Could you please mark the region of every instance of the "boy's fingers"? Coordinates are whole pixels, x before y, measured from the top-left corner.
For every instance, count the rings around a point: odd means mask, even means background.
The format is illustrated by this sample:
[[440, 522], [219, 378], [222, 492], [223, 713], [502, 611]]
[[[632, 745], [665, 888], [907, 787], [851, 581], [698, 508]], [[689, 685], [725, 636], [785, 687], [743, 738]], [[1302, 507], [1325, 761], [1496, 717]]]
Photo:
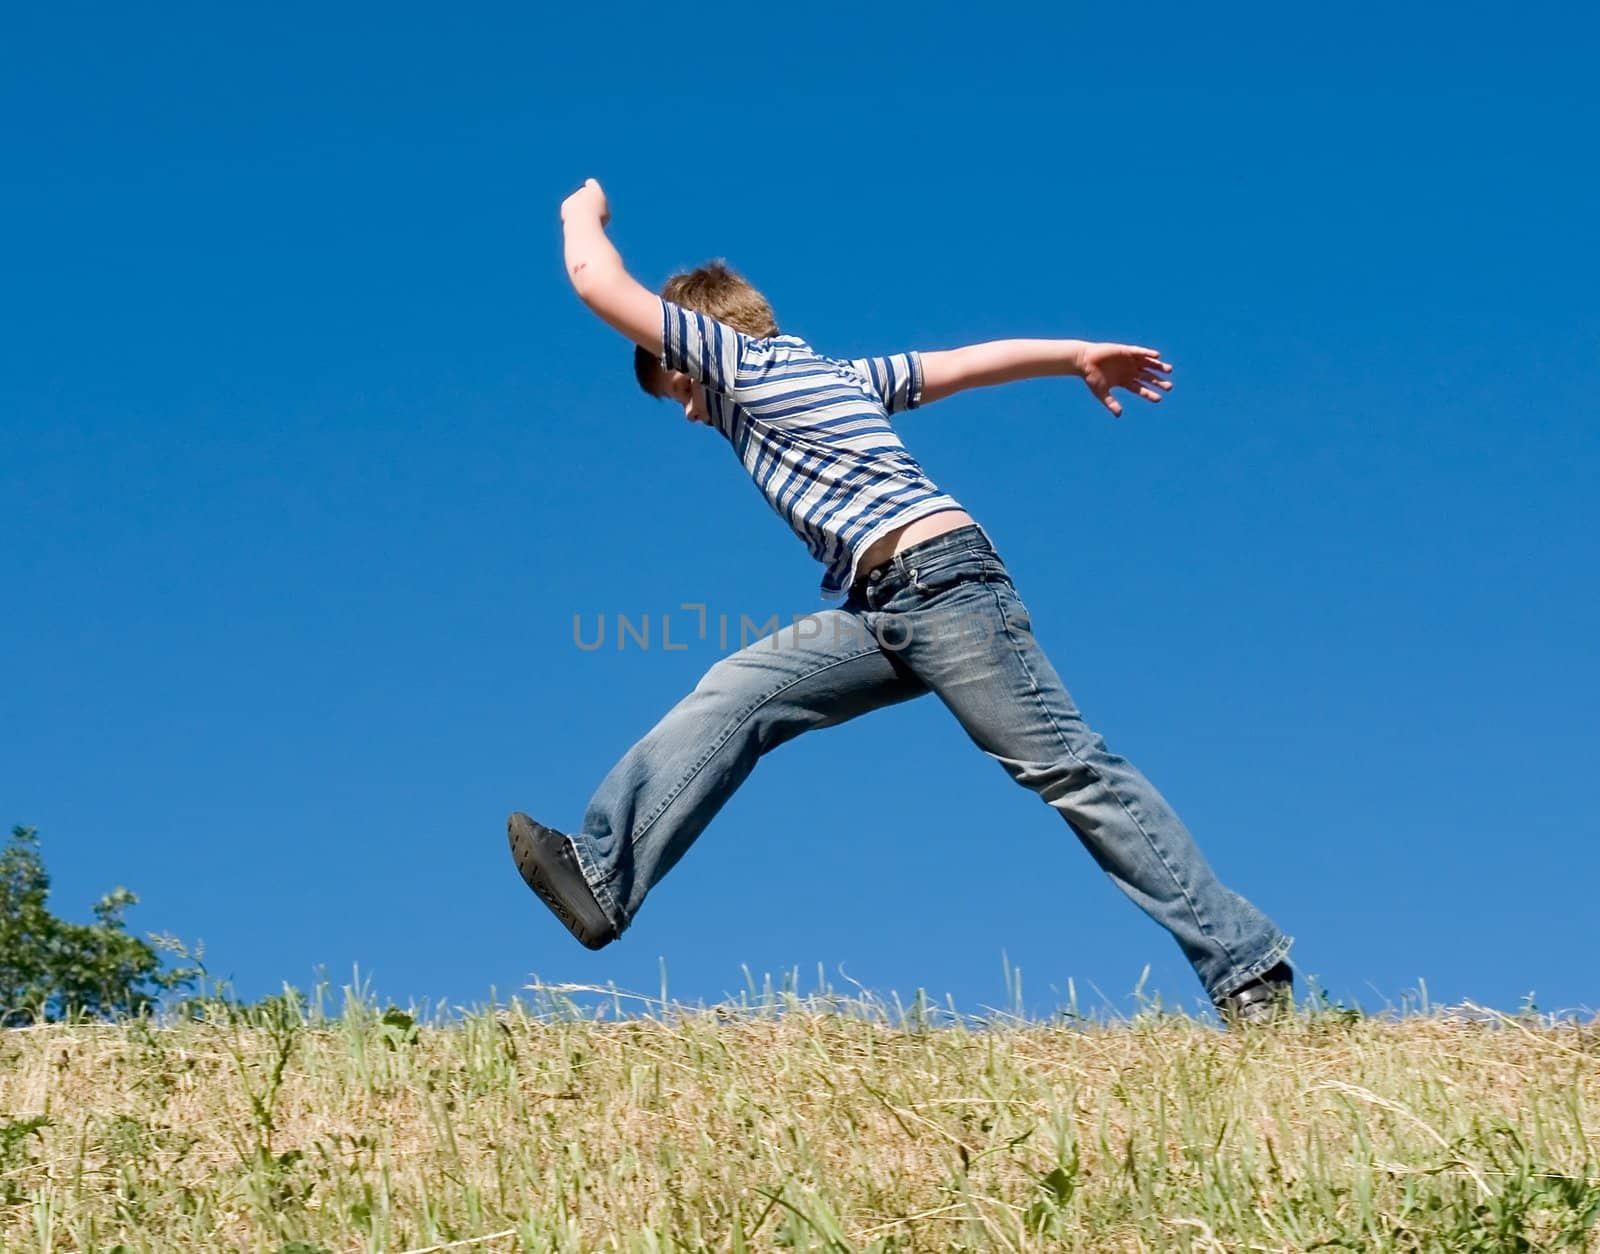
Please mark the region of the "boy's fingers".
[[1160, 395], [1144, 380], [1136, 379], [1117, 384], [1118, 387], [1144, 399], [1160, 401]]
[[1141, 371], [1157, 371], [1170, 374], [1171, 366], [1157, 357], [1148, 355], [1141, 350], [1129, 350], [1125, 357], [1129, 359], [1129, 363]]

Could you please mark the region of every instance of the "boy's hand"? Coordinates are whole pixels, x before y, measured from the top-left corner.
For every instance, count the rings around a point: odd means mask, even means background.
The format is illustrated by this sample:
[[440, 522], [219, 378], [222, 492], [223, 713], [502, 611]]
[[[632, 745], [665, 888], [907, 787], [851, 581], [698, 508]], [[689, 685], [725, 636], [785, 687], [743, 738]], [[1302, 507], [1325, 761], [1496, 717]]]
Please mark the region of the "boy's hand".
[[1171, 390], [1173, 384], [1162, 375], [1171, 374], [1171, 365], [1161, 360], [1158, 350], [1139, 346], [1109, 343], [1085, 343], [1079, 353], [1080, 374], [1089, 388], [1114, 416], [1121, 417], [1121, 404], [1112, 394], [1112, 388], [1122, 388], [1152, 402], [1160, 402], [1162, 392]]
[[576, 216], [595, 217], [603, 228], [609, 223], [609, 209], [605, 193], [597, 180], [590, 178], [585, 181], [584, 185], [567, 197], [561, 207], [561, 217], [564, 222]]

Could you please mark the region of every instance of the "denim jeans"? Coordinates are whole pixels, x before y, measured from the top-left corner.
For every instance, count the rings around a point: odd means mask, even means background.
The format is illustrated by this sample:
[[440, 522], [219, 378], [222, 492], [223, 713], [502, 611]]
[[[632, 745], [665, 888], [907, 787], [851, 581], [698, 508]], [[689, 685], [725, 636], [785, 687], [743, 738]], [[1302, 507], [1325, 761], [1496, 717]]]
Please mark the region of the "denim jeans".
[[859, 584], [843, 607], [809, 616], [722, 659], [608, 774], [592, 800], [574, 842], [585, 877], [620, 933], [630, 924], [650, 890], [679, 860], [763, 755], [805, 731], [836, 725], [880, 707], [934, 692], [982, 750], [1062, 816], [1113, 882], [1176, 940], [1211, 997], [1225, 996], [1281, 960], [1291, 942], [1253, 905], [1220, 883], [1179, 817], [1149, 782], [1087, 726], [1031, 631], [1029, 613], [983, 529], [971, 525], [911, 547]]

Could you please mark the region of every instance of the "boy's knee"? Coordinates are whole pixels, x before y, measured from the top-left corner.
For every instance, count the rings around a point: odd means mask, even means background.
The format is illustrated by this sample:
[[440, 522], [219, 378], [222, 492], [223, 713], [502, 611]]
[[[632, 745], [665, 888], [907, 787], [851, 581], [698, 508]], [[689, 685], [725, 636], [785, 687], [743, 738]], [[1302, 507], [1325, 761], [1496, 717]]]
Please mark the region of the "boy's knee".
[[704, 674], [691, 693], [691, 701], [702, 708], [732, 707], [747, 701], [750, 688], [751, 670], [747, 663], [741, 662], [741, 654], [736, 654], [718, 661]]

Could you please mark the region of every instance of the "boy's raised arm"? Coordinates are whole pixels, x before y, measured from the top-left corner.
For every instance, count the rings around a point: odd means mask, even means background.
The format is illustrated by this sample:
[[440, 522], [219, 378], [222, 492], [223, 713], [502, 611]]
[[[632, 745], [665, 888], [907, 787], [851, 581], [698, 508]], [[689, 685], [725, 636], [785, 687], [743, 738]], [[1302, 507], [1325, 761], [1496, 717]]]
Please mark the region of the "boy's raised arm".
[[1171, 365], [1161, 360], [1158, 350], [1133, 345], [1065, 340], [1016, 339], [981, 343], [960, 348], [920, 353], [923, 381], [921, 401], [925, 404], [970, 388], [1049, 376], [1079, 376], [1113, 415], [1120, 417], [1123, 409], [1111, 390], [1118, 387], [1152, 402], [1159, 402], [1162, 392], [1171, 390]]
[[604, 321], [638, 345], [659, 358], [663, 345], [663, 301], [630, 276], [604, 229], [609, 221], [609, 210], [603, 189], [595, 179], [589, 179], [561, 205], [566, 272], [581, 300]]

